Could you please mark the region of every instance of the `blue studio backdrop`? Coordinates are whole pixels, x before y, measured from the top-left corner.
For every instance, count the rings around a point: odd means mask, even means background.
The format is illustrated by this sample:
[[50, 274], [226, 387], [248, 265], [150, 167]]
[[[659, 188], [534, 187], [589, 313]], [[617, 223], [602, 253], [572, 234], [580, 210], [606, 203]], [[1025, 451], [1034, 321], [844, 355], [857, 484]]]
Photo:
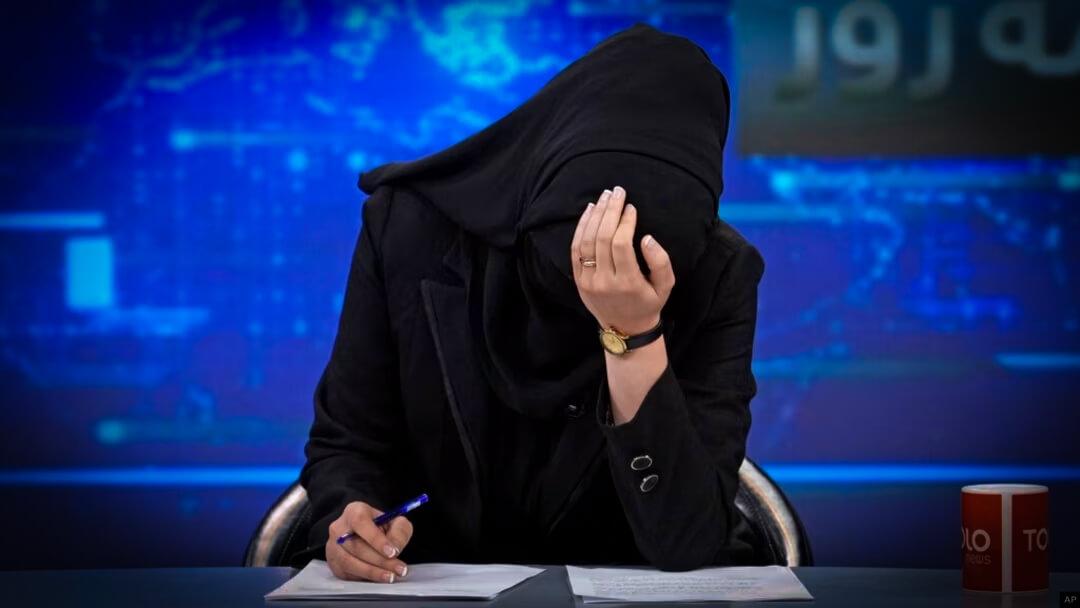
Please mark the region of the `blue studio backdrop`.
[[1080, 525], [1066, 519], [1080, 502], [1080, 451], [1075, 447], [1080, 361], [1080, 288], [1077, 283], [1080, 165], [1076, 95], [1080, 58], [1080, 6], [1069, 2], [690, 0], [325, 1], [149, 2], [95, 0], [76, 3], [8, 3], [0, 12], [4, 91], [0, 99], [0, 500], [3, 568], [236, 564], [261, 513], [300, 470], [314, 387], [334, 337], [363, 196], [355, 187], [357, 172], [387, 161], [419, 157], [458, 141], [504, 115], [602, 38], [641, 20], [700, 44], [732, 82], [734, 109], [720, 214], [758, 246], [765, 258], [754, 368], [759, 384], [748, 452], [782, 483], [804, 516], [821, 564], [959, 567], [959, 487], [981, 481], [1031, 481], [1051, 485], [1052, 568], [1080, 570], [1080, 557], [1062, 550], [1080, 539]]

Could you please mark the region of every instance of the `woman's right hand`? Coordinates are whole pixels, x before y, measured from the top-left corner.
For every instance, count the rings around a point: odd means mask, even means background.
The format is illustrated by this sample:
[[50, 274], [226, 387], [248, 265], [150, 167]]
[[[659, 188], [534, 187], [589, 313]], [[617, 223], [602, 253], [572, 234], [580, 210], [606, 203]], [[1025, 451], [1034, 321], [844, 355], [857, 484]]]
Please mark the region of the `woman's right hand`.
[[[406, 576], [408, 568], [404, 562], [397, 558], [411, 539], [414, 526], [404, 517], [396, 517], [382, 527], [376, 526], [373, 520], [383, 512], [363, 502], [352, 502], [347, 505], [341, 516], [329, 525], [329, 536], [326, 546], [326, 557], [329, 568], [336, 577], [346, 580], [361, 580], [391, 583], [398, 579]], [[337, 539], [350, 531], [354, 533], [343, 543], [338, 545]]]

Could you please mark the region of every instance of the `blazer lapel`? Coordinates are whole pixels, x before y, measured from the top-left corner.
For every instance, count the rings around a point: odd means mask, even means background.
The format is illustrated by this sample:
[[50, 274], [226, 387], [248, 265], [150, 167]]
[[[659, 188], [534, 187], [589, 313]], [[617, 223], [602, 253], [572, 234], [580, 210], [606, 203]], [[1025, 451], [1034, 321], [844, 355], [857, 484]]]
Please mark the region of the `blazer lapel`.
[[449, 408], [468, 468], [468, 483], [457, 483], [448, 479], [439, 479], [448, 482], [446, 491], [455, 494], [461, 507], [452, 509], [468, 536], [474, 540], [479, 540], [481, 515], [480, 483], [486, 473], [482, 455], [486, 454], [484, 440], [487, 436], [486, 398], [485, 384], [473, 359], [466, 315], [465, 292], [463, 287], [446, 284], [429, 279], [420, 282], [425, 312], [430, 327]]
[[[460, 509], [460, 522], [473, 539], [479, 539], [482, 509], [481, 486], [487, 479], [487, 439], [492, 431], [488, 407], [492, 407], [486, 378], [482, 374], [473, 351], [464, 284], [468, 279], [470, 261], [467, 250], [459, 238], [444, 257], [444, 265], [461, 280], [461, 284], [450, 284], [431, 279], [421, 280], [421, 290], [449, 407], [465, 455], [471, 480], [452, 490], [467, 508]], [[554, 529], [573, 505], [585, 486], [603, 463], [603, 436], [595, 421], [596, 391], [581, 396], [588, 401], [587, 415], [594, 419], [568, 419], [566, 428], [555, 449], [539, 483], [539, 524], [546, 530]]]

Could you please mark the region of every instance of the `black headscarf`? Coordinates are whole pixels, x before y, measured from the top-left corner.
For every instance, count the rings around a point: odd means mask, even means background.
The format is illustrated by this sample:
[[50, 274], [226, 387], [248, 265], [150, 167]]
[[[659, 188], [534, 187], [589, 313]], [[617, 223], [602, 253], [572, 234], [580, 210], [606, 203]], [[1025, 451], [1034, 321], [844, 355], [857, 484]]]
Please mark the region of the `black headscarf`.
[[392, 162], [362, 174], [358, 185], [368, 194], [384, 184], [408, 189], [425, 199], [460, 226], [467, 237], [467, 299], [478, 358], [499, 401], [534, 418], [553, 415], [600, 378], [604, 364], [595, 321], [582, 304], [573, 281], [569, 246], [578, 217], [603, 189], [621, 185], [639, 212], [635, 248], [644, 234], [652, 234], [671, 256], [677, 283], [667, 309], [678, 296], [678, 280], [688, 277], [705, 248], [707, 231], [716, 219], [717, 203], [722, 190], [722, 152], [728, 128], [729, 96], [727, 82], [702, 49], [688, 40], [639, 23], [608, 38], [552, 78], [540, 91], [499, 121], [450, 148], [412, 162]]

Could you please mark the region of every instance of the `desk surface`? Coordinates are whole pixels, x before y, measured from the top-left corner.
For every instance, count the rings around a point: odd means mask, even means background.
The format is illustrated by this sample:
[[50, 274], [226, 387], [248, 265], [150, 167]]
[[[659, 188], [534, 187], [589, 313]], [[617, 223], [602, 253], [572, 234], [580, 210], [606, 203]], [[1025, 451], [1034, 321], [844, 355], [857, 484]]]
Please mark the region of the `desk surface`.
[[[390, 606], [404, 608], [442, 604], [462, 608], [498, 606], [547, 608], [583, 606], [580, 600], [573, 597], [563, 567], [550, 567], [545, 572], [489, 602], [460, 601], [450, 602], [369, 601], [287, 602], [265, 602], [262, 596], [289, 578], [293, 571], [287, 568], [215, 568], [41, 571], [0, 571], [0, 604], [14, 607], [31, 606], [43, 608], [77, 606], [159, 608], [171, 607], [228, 608], [259, 607], [299, 608], [306, 606]], [[940, 570], [848, 568], [798, 568], [796, 573], [815, 598], [815, 602], [788, 602], [744, 603], [738, 606], [757, 606], [770, 608], [885, 607], [1039, 608], [1058, 607], [1059, 591], [1080, 591], [1080, 573], [1053, 573], [1050, 591], [1033, 594], [1002, 595], [962, 592], [960, 571]]]

